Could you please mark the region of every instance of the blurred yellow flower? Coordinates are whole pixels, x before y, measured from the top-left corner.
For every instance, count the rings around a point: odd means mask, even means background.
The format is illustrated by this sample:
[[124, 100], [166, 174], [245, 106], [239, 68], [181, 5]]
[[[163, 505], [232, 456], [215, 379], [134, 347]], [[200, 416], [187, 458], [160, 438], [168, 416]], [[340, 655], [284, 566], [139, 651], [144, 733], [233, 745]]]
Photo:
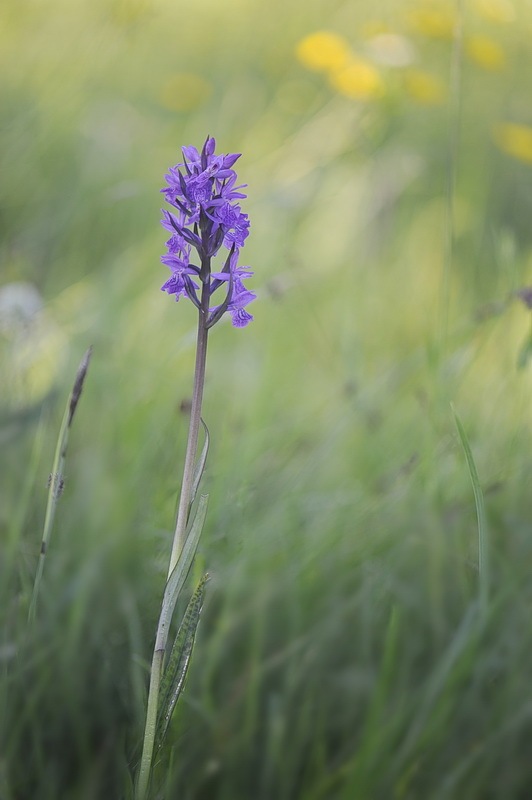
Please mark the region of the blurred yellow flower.
[[476, 35], [470, 37], [466, 40], [465, 47], [467, 54], [471, 60], [486, 70], [497, 71], [503, 69], [506, 61], [504, 51], [501, 45], [496, 41], [484, 35]]
[[532, 164], [532, 127], [528, 126], [511, 123], [502, 123], [495, 128], [494, 135], [495, 141], [503, 152], [523, 162]]
[[430, 38], [448, 40], [453, 38], [455, 23], [455, 16], [451, 9], [439, 4], [428, 3], [423, 6], [411, 11], [408, 15], [408, 20], [410, 27], [414, 32]]
[[492, 22], [501, 24], [515, 21], [515, 9], [511, 0], [474, 0], [474, 9], [483, 17]]
[[211, 85], [202, 76], [192, 73], [176, 73], [168, 78], [161, 89], [159, 98], [162, 106], [172, 111], [184, 112], [193, 110], [202, 105], [210, 96], [212, 89]]
[[369, 62], [358, 57], [352, 56], [348, 64], [341, 69], [330, 72], [329, 79], [332, 87], [342, 94], [354, 99], [370, 99], [382, 96], [384, 92], [384, 85], [379, 71]]
[[417, 102], [424, 105], [439, 105], [444, 102], [446, 95], [446, 87], [440, 79], [424, 71], [415, 69], [410, 69], [405, 71], [404, 76], [404, 83], [407, 93]]
[[327, 71], [340, 69], [349, 61], [351, 54], [349, 43], [340, 35], [327, 31], [318, 31], [300, 40], [296, 47], [296, 56], [303, 65], [309, 69], [317, 71]]

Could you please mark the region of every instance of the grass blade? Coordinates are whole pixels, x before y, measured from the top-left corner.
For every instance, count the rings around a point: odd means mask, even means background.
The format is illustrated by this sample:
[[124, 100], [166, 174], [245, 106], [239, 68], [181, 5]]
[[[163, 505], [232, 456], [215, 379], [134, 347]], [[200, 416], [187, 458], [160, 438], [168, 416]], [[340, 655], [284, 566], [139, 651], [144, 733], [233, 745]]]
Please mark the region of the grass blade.
[[488, 545], [487, 539], [488, 537], [484, 498], [475, 462], [466, 432], [457, 413], [451, 404], [456, 426], [467, 463], [470, 479], [472, 484], [477, 516], [478, 534], [478, 560], [480, 604], [481, 611], [485, 613], [487, 609], [489, 590]]
[[175, 707], [183, 688], [193, 648], [203, 603], [208, 576], [205, 574], [190, 600], [175, 639], [161, 685], [155, 747], [157, 751], [162, 745]]
[[472, 658], [472, 652], [481, 630], [478, 625], [478, 606], [476, 600], [469, 607], [447, 647], [429, 678], [426, 685], [416, 700], [416, 711], [410, 724], [409, 729], [405, 731], [402, 743], [395, 756], [396, 767], [407, 764], [424, 734], [431, 725], [437, 703], [442, 697], [454, 671], [459, 670], [461, 663], [467, 662], [467, 658]]

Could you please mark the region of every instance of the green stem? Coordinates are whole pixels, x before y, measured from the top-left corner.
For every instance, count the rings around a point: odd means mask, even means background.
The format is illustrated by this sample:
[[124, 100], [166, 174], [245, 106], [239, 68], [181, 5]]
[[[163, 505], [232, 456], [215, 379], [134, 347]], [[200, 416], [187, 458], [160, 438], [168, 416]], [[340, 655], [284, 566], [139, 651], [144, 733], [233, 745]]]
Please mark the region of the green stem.
[[176, 565], [186, 537], [186, 527], [189, 515], [191, 494], [194, 480], [195, 462], [198, 441], [205, 376], [208, 334], [207, 324], [209, 295], [208, 285], [204, 284], [202, 293], [201, 304], [198, 320], [198, 330], [194, 382], [190, 421], [181, 490], [175, 530], [167, 577], [169, 577]]
[[[207, 322], [209, 311], [209, 280], [203, 284], [198, 320], [198, 328], [193, 393], [189, 429], [179, 504], [167, 579], [173, 572], [184, 546], [187, 535], [186, 529], [189, 515], [194, 479], [196, 454], [199, 432], [205, 375], [208, 334]], [[153, 758], [160, 688], [162, 678], [166, 648], [170, 626], [162, 623], [163, 607], [159, 619], [151, 670], [143, 748], [136, 792], [136, 800], [145, 800], [148, 790]]]
[[155, 649], [152, 660], [150, 680], [143, 749], [136, 793], [137, 800], [143, 800], [147, 795], [151, 771], [157, 720], [159, 691], [162, 677], [165, 648], [161, 649]]

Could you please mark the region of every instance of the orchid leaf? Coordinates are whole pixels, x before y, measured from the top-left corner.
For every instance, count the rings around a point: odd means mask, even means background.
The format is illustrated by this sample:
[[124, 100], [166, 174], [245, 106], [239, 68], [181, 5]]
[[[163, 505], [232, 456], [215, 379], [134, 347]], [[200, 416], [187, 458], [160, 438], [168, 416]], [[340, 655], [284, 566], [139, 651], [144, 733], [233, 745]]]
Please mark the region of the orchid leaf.
[[209, 449], [210, 439], [208, 428], [202, 417], [200, 420], [204, 429], [205, 435], [205, 441], [199, 458], [196, 464], [193, 481], [190, 500], [190, 507], [191, 507], [195, 499], [204, 471]]
[[189, 602], [175, 639], [161, 685], [155, 745], [156, 749], [160, 749], [166, 735], [174, 710], [183, 688], [190, 661], [202, 609], [208, 575], [204, 575]]
[[200, 495], [198, 506], [184, 545], [176, 565], [167, 582], [163, 597], [162, 605], [157, 634], [156, 649], [159, 642], [166, 641], [167, 631], [170, 625], [174, 609], [178, 598], [186, 579], [196, 552], [206, 515], [208, 500], [208, 495]]

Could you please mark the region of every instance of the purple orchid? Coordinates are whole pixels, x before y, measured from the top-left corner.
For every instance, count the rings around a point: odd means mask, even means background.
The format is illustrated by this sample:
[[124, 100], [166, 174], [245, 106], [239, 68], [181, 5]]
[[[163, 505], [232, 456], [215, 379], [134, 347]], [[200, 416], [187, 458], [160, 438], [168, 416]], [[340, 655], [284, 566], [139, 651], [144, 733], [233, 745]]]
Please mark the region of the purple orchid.
[[[170, 270], [170, 276], [161, 289], [176, 298], [187, 297], [198, 308], [194, 376], [186, 451], [174, 533], [165, 589], [157, 629], [150, 676], [142, 752], [135, 792], [135, 800], [147, 800], [154, 757], [161, 745], [180, 691], [179, 686], [170, 698], [164, 693], [165, 659], [171, 622], [180, 589], [179, 582], [192, 563], [205, 516], [207, 496], [201, 495], [190, 522], [192, 508], [207, 456], [209, 434], [202, 413], [209, 329], [227, 312], [236, 328], [245, 327], [253, 318], [246, 308], [257, 296], [244, 285], [253, 273], [247, 266], [238, 266], [240, 251], [248, 236], [250, 224], [247, 214], [241, 210], [240, 202], [245, 196], [232, 167], [240, 156], [236, 154], [215, 155], [215, 139], [208, 136], [200, 153], [192, 146], [182, 148], [183, 162], [169, 169], [163, 194], [171, 209], [163, 209], [161, 223], [169, 235], [166, 245], [167, 251], [160, 259]], [[182, 625], [187, 624], [192, 646], [199, 618], [206, 579], [205, 575], [189, 604]], [[205, 433], [205, 445], [198, 456], [198, 440], [201, 427]]]
[[[171, 167], [165, 177], [167, 186], [161, 190], [173, 211], [163, 210], [161, 224], [171, 235], [166, 244], [168, 252], [160, 259], [173, 273], [161, 288], [178, 299], [181, 295], [188, 297], [204, 316], [206, 328], [212, 327], [226, 311], [230, 314], [234, 327], [244, 327], [254, 318], [244, 308], [257, 297], [243, 285], [243, 280], [254, 274], [246, 267], [238, 267], [238, 257], [248, 235], [250, 224], [247, 214], [242, 211], [238, 201], [247, 196], [240, 191], [245, 185], [236, 186], [237, 176], [232, 167], [241, 154], [215, 155], [215, 139], [208, 136], [200, 153], [194, 146], [182, 147], [183, 162]], [[211, 271], [211, 262], [223, 247], [228, 250], [223, 269], [218, 272]], [[222, 286], [226, 289], [225, 299], [221, 294], [219, 303], [211, 306], [211, 298]], [[198, 265], [191, 262], [192, 249], [198, 254]]]

